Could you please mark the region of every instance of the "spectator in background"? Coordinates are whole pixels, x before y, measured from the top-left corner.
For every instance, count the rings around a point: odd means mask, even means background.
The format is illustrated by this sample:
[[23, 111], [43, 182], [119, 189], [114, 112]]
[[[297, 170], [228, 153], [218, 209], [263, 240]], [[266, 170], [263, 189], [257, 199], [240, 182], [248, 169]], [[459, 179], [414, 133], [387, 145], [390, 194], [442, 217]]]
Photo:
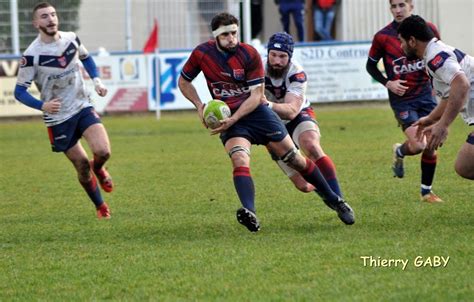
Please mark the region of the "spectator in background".
[[314, 16], [314, 27], [317, 34], [320, 40], [325, 41], [332, 40], [334, 39], [331, 34], [331, 32], [335, 15], [335, 10], [337, 2], [336, 0], [315, 0], [313, 8], [314, 13], [313, 18]]
[[290, 32], [289, 28], [290, 24], [290, 14], [292, 14], [295, 25], [297, 29], [298, 39], [300, 42], [304, 41], [304, 16], [305, 0], [274, 0], [279, 6], [279, 12], [281, 16], [281, 20], [283, 27], [284, 31], [288, 33]]
[[261, 0], [251, 0], [251, 18], [252, 34], [251, 32], [252, 39], [256, 39], [261, 32], [262, 30], [263, 19], [263, 15], [262, 11], [263, 1]]

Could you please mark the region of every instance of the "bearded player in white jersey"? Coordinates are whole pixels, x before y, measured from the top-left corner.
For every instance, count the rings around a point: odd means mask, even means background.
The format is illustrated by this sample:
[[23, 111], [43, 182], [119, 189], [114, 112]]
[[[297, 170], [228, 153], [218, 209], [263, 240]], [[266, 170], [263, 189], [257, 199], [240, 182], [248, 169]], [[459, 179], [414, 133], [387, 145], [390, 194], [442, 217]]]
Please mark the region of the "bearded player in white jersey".
[[[39, 35], [26, 50], [21, 59], [15, 91], [16, 99], [28, 106], [42, 111], [44, 121], [47, 127], [52, 148], [54, 152], [63, 152], [76, 169], [79, 181], [95, 206], [98, 219], [110, 219], [110, 210], [107, 203], [103, 201], [96, 179], [96, 175], [104, 191], [109, 192], [113, 191], [113, 182], [104, 165], [109, 158], [111, 152], [109, 139], [106, 131], [99, 117], [93, 108], [80, 71], [80, 60], [94, 83], [95, 89], [99, 96], [106, 96], [107, 90], [98, 77], [95, 63], [74, 32], [63, 32], [58, 30], [58, 18], [55, 8], [47, 2], [43, 2], [36, 5], [33, 11], [33, 25], [38, 29]], [[89, 161], [88, 156], [80, 142], [81, 137], [85, 138], [93, 154], [93, 160]], [[31, 85], [34, 81], [41, 94], [40, 100], [32, 96], [27, 90]]]
[[[448, 135], [448, 128], [459, 112], [467, 125], [474, 126], [474, 57], [467, 55], [460, 50], [445, 44], [436, 38], [425, 22], [421, 17], [414, 15], [403, 21], [398, 29], [399, 37], [403, 49], [407, 56], [415, 56], [423, 59], [437, 95], [441, 100], [435, 109], [428, 116], [421, 118], [417, 123], [418, 127], [418, 137], [426, 136], [428, 140], [427, 147], [434, 150], [441, 146], [445, 141]], [[464, 178], [474, 180], [474, 131], [472, 131], [459, 151], [455, 165], [455, 171]]]
[[[292, 58], [294, 46], [294, 42], [292, 36], [285, 32], [279, 32], [271, 36], [267, 44], [268, 56], [265, 65], [265, 101], [268, 105], [283, 121], [289, 133], [297, 147], [302, 150], [307, 157], [314, 162], [330, 187], [338, 196], [342, 197], [342, 193], [337, 179], [335, 166], [331, 158], [325, 153], [320, 144], [321, 133], [315, 118], [315, 114], [306, 96], [307, 80], [306, 74], [300, 64]], [[303, 192], [317, 192], [317, 188], [305, 181], [299, 173], [274, 156], [272, 156], [279, 166], [294, 184], [296, 188]], [[332, 209], [339, 211], [333, 204], [326, 204]], [[345, 206], [352, 212], [347, 202]]]

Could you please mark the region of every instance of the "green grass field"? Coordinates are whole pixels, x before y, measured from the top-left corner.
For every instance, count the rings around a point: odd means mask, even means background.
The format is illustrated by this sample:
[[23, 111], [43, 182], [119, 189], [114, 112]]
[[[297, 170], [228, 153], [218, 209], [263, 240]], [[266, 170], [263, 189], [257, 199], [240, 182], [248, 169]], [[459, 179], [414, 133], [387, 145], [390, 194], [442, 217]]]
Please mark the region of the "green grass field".
[[[356, 225], [346, 226], [312, 193], [304, 194], [297, 191], [271, 160], [263, 147], [253, 147], [251, 170], [256, 187], [257, 211], [263, 229], [253, 235], [235, 220], [235, 211], [240, 206], [233, 186], [231, 164], [218, 138], [210, 135], [200, 124], [195, 113], [166, 113], [158, 122], [153, 115], [103, 118], [111, 139], [113, 155], [108, 165], [116, 186], [115, 192], [105, 196], [112, 209], [112, 220], [97, 221], [93, 206], [78, 183], [72, 166], [63, 155], [50, 152], [46, 131], [40, 120], [0, 122], [0, 301], [82, 301], [86, 300], [169, 301], [472, 301], [473, 289], [474, 182], [462, 179], [455, 174], [453, 166], [457, 152], [470, 130], [459, 118], [450, 129], [450, 136], [440, 152], [434, 191], [447, 202], [435, 205], [423, 204], [419, 201], [419, 156], [406, 159], [406, 178], [394, 179], [390, 170], [392, 144], [404, 140], [387, 105], [370, 108], [330, 106], [317, 110], [323, 136], [322, 145], [337, 165], [339, 179], [345, 196], [356, 212]], [[363, 256], [387, 259], [409, 259], [408, 267], [372, 267], [363, 263]], [[447, 267], [415, 267], [416, 256], [427, 258], [435, 256], [450, 257]]]

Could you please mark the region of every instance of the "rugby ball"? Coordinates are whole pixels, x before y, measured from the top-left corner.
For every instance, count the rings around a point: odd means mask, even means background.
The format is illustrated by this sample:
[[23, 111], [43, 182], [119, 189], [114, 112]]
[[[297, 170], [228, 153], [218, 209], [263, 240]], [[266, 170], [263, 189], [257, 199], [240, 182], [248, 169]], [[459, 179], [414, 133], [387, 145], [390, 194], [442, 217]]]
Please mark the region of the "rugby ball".
[[205, 106], [203, 112], [203, 117], [206, 124], [210, 129], [214, 129], [220, 126], [220, 121], [231, 116], [231, 112], [229, 107], [225, 102], [218, 100], [210, 100]]

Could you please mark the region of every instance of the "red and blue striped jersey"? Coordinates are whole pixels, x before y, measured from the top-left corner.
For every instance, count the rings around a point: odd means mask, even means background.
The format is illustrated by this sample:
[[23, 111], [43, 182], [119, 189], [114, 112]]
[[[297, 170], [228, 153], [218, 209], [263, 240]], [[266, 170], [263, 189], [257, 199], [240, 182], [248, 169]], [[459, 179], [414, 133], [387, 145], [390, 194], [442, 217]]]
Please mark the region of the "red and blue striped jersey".
[[264, 70], [261, 58], [256, 49], [249, 45], [244, 43], [239, 43], [235, 53], [225, 53], [220, 51], [217, 47], [215, 40], [211, 40], [196, 47], [182, 69], [181, 76], [186, 80], [191, 81], [202, 71], [206, 79], [209, 91], [214, 99], [218, 99], [226, 102], [232, 112], [236, 111], [240, 106], [250, 95], [251, 87], [261, 85], [264, 81]]
[[[377, 62], [382, 58], [387, 78], [392, 81], [400, 79], [408, 81], [404, 85], [409, 87], [403, 96], [399, 96], [389, 91], [389, 97], [391, 102], [406, 101], [419, 97], [420, 95], [431, 94], [432, 90], [429, 78], [425, 69], [424, 63], [422, 59], [414, 59], [407, 58], [401, 47], [397, 31], [399, 23], [394, 21], [375, 34], [369, 53], [369, 57], [372, 61]], [[428, 22], [436, 37], [440, 38], [438, 31], [434, 25]]]

